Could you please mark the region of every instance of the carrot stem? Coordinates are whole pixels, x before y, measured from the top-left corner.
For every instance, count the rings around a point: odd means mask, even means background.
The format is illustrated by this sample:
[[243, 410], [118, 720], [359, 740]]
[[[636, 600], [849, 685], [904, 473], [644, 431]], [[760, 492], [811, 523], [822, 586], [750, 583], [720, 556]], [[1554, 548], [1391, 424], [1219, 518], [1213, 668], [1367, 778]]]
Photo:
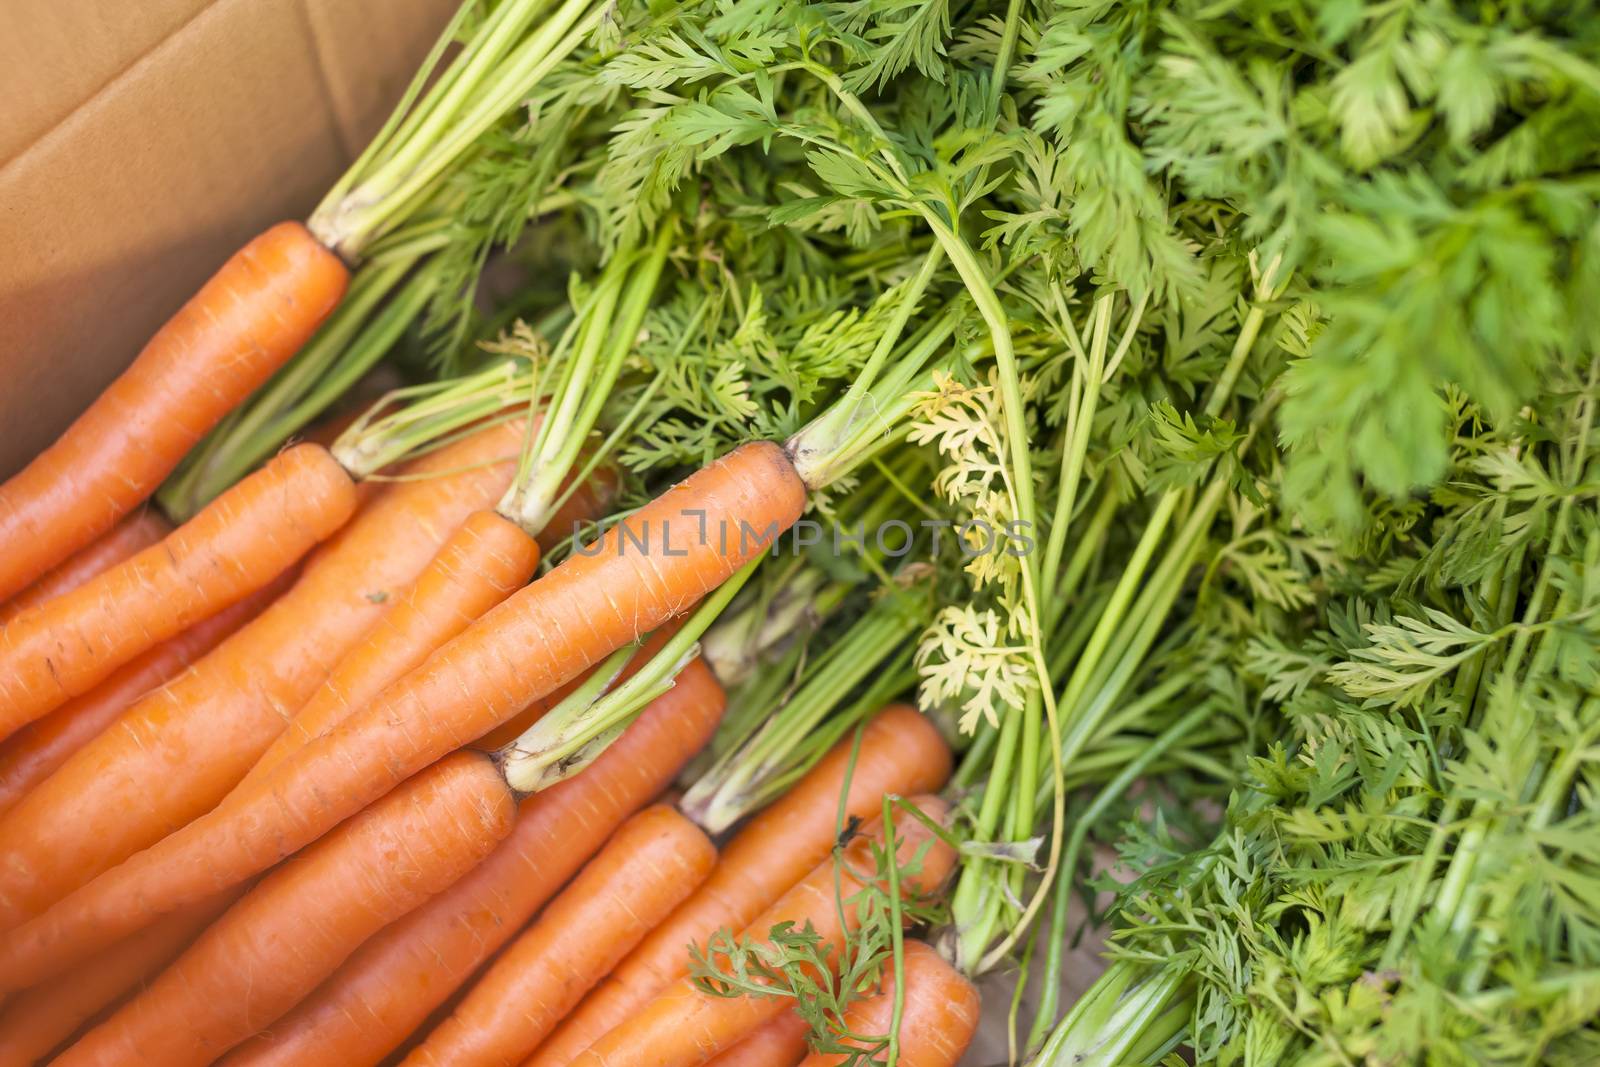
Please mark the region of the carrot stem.
[[[349, 258], [359, 258], [373, 241], [394, 229], [421, 205], [440, 180], [487, 130], [518, 106], [546, 74], [577, 48], [610, 12], [607, 5], [595, 5], [592, 0], [567, 0], [540, 21], [546, 0], [506, 0], [485, 19], [429, 89], [419, 89], [420, 79], [434, 72], [445, 53], [437, 46], [390, 122], [361, 157], [332, 188], [311, 217], [309, 227], [325, 245]], [[452, 37], [459, 33], [463, 22], [458, 17], [446, 32]]]
[[[909, 669], [909, 646], [927, 620], [892, 596], [885, 596], [809, 666], [804, 683], [749, 736], [723, 756], [687, 791], [679, 807], [712, 833], [723, 832], [755, 808], [763, 806], [793, 778], [807, 770], [805, 757], [818, 760], [837, 736], [878, 707], [915, 676]], [[870, 692], [853, 702], [847, 713], [823, 723], [870, 675], [877, 679]], [[886, 678], [896, 687], [880, 694]]]
[[335, 457], [356, 479], [369, 479], [391, 465], [416, 456], [453, 439], [453, 435], [511, 407], [528, 407], [534, 402], [536, 377], [518, 360], [505, 360], [486, 370], [455, 379], [407, 387], [392, 391], [353, 423], [331, 448]]
[[662, 226], [652, 247], [642, 257], [629, 253], [617, 254], [603, 272], [596, 296], [580, 323], [572, 355], [560, 362], [560, 379], [543, 406], [545, 414], [526, 451], [517, 477], [500, 506], [501, 513], [513, 519], [532, 535], [540, 534], [558, 507], [572, 471], [635, 342], [667, 258], [675, 228], [671, 223]]
[[[541, 791], [582, 770], [605, 750], [649, 703], [670, 689], [682, 665], [697, 655], [699, 638], [739, 591], [765, 557], [758, 555], [715, 589], [649, 661], [622, 684], [601, 694], [581, 686], [499, 753], [506, 780], [515, 792], [525, 794]], [[605, 664], [609, 668], [618, 656], [635, 650], [625, 648]], [[627, 657], [623, 657], [615, 670], [620, 671]]]
[[[930, 361], [937, 367], [947, 366], [956, 355], [947, 348], [961, 317], [953, 306], [914, 336], [887, 370], [876, 368], [859, 376], [849, 392], [791, 437], [786, 446], [803, 481], [813, 489], [831, 484], [894, 445], [904, 436], [904, 421], [917, 404], [917, 392], [931, 385]], [[857, 394], [856, 387], [867, 381], [870, 386]]]

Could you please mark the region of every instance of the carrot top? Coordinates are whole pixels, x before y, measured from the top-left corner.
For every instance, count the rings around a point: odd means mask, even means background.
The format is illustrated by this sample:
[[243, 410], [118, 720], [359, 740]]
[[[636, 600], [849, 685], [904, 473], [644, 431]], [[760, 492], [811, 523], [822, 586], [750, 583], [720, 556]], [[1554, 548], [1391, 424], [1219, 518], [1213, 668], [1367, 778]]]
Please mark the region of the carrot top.
[[624, 681], [617, 682], [630, 662], [651, 639], [647, 635], [613, 653], [580, 685], [516, 739], [496, 754], [509, 785], [521, 794], [544, 790], [575, 774], [595, 760], [656, 699], [672, 688], [682, 666], [699, 655], [698, 639], [735, 596], [762, 561], [759, 556], [714, 590], [658, 649]]
[[670, 221], [661, 226], [651, 246], [639, 252], [615, 252], [591, 289], [575, 301], [573, 321], [548, 356], [525, 342], [491, 345], [491, 350], [526, 353], [534, 364], [535, 394], [542, 398], [543, 415], [531, 431], [517, 474], [498, 509], [533, 535], [540, 534], [576, 486], [607, 457], [613, 445], [626, 433], [639, 410], [637, 405], [617, 420], [605, 442], [590, 452], [577, 478], [572, 477], [628, 357], [633, 350], [676, 233]]
[[386, 124], [315, 209], [307, 225], [325, 246], [352, 260], [362, 257], [370, 244], [403, 223], [475, 145], [479, 138], [522, 104], [534, 87], [608, 19], [609, 6], [592, 0], [564, 0], [547, 12], [545, 0], [505, 0], [483, 16], [476, 4], [463, 4], [441, 35]]
[[916, 682], [912, 657], [916, 639], [927, 622], [927, 596], [893, 587], [878, 591], [865, 610], [821, 648], [811, 648], [803, 670], [773, 704], [753, 709], [756, 724], [689, 788], [680, 806], [711, 833], [722, 833], [745, 816], [779, 796], [856, 725]]
[[335, 441], [330, 451], [353, 477], [364, 480], [383, 477], [382, 472], [406, 460], [436, 450], [487, 423], [523, 418], [536, 399], [536, 380], [524, 361], [507, 359], [475, 373], [456, 378], [394, 389], [360, 416]]

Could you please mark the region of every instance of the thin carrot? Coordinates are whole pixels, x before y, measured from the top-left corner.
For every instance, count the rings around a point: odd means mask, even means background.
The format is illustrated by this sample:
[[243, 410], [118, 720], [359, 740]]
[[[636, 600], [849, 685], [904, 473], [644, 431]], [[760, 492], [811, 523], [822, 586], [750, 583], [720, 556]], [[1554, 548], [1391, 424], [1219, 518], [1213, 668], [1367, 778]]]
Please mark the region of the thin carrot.
[[694, 659], [679, 672], [675, 687], [651, 703], [622, 736], [582, 773], [521, 801], [516, 829], [486, 861], [457, 884], [369, 940], [344, 966], [296, 1009], [225, 1058], [229, 1067], [370, 1067], [384, 1059], [516, 932], [584, 863], [625, 818], [659, 793], [712, 734], [725, 706], [723, 692], [705, 665]]
[[31, 789], [58, 769], [71, 755], [111, 725], [135, 701], [149, 691], [169, 681], [258, 614], [291, 584], [293, 572], [154, 648], [119, 669], [92, 690], [23, 728], [0, 746], [0, 815], [9, 810]]
[[[182, 676], [136, 703], [119, 721], [79, 751], [0, 821], [0, 930], [12, 926], [211, 809], [232, 789], [344, 654], [385, 610], [385, 602], [410, 583], [435, 553], [443, 539], [472, 512], [495, 501], [510, 481], [522, 428], [501, 422], [421, 459], [407, 469], [417, 478], [385, 486], [341, 532], [314, 553], [294, 587]], [[106, 945], [144, 925], [142, 921], [106, 934]], [[226, 887], [217, 885], [188, 899], [199, 900]]]
[[0, 626], [23, 612], [78, 587], [88, 580], [166, 537], [173, 530], [171, 525], [157, 510], [142, 508], [127, 516], [105, 533], [64, 560], [24, 589], [0, 604]]
[[[723, 996], [705, 993], [686, 977], [673, 984], [570, 1061], [576, 1067], [694, 1067], [731, 1048], [791, 1006], [785, 997]], [[859, 911], [853, 906], [839, 906], [865, 888], [861, 879], [874, 869], [871, 840], [882, 841], [881, 820], [866, 836], [856, 838], [806, 876], [744, 930], [743, 937], [759, 943], [767, 942], [771, 929], [787, 922], [799, 929], [809, 923], [821, 938], [820, 945], [837, 955], [847, 934], [859, 924]], [[895, 816], [896, 862], [905, 866], [925, 848], [920, 865], [902, 880], [902, 890], [928, 894], [937, 888], [954, 866], [956, 852], [910, 814], [899, 810]], [[942, 800], [923, 796], [913, 802], [935, 820], [942, 820], [948, 811]]]
[[[356, 646], [352, 648], [245, 777], [236, 792], [253, 786], [283, 759], [358, 710], [533, 576], [542, 552], [567, 536], [559, 531], [598, 516], [609, 500], [613, 484], [609, 473], [576, 489], [557, 515], [565, 525], [551, 524], [535, 538], [494, 510], [475, 511], [450, 536], [411, 586], [396, 600]], [[479, 744], [485, 751], [500, 746]]]
[[656, 805], [631, 818], [538, 917], [490, 966], [446, 1019], [402, 1062], [409, 1067], [448, 1065], [452, 1067], [516, 1067], [580, 998], [708, 875], [716, 859], [716, 848], [700, 828], [668, 806]]
[[271, 582], [320, 541], [344, 525], [356, 508], [357, 497], [352, 479], [324, 448], [303, 444], [287, 450], [228, 491], [163, 540], [73, 590], [19, 616], [0, 630], [0, 738], [97, 685], [119, 666]]
[[702, 888], [644, 940], [563, 1022], [529, 1062], [545, 1067], [562, 1064], [629, 1017], [670, 984], [688, 973], [689, 958], [683, 946], [704, 943], [719, 929], [740, 929], [824, 858], [834, 843], [841, 793], [849, 774], [846, 817], [867, 818], [880, 811], [881, 798], [888, 793], [904, 795], [940, 789], [950, 773], [951, 753], [936, 728], [913, 708], [899, 704], [887, 707], [865, 726], [858, 748], [850, 738], [840, 743], [784, 796], [755, 818], [726, 846], [718, 866]]
[[455, 530], [411, 586], [400, 596], [346, 655], [241, 782], [237, 790], [248, 790], [284, 759], [370, 701], [387, 686], [423, 661], [427, 656], [532, 577], [540, 557], [539, 543], [491, 509], [474, 512]]
[[708, 1067], [794, 1067], [804, 1059], [807, 1053], [808, 1024], [796, 1011], [786, 1011], [763, 1025], [737, 1044], [709, 1061]]
[[151, 922], [160, 915], [235, 884], [309, 843], [428, 764], [486, 732], [622, 646], [683, 611], [765, 550], [773, 538], [800, 515], [807, 491], [782, 447], [758, 441], [741, 447], [699, 471], [614, 527], [591, 549], [575, 555], [498, 606], [363, 709], [280, 764], [251, 796], [221, 807], [147, 849], [19, 928], [0, 947], [0, 988], [18, 989]]
[[372, 934], [454, 882], [485, 857], [512, 828], [516, 802], [494, 763], [481, 753], [462, 751], [413, 778], [265, 880], [228, 911], [145, 990], [56, 1060], [59, 1065], [157, 1063], [167, 1067], [206, 1064], [288, 1010]]
[[0, 600], [9, 597], [88, 544], [145, 500], [197, 441], [297, 351], [342, 297], [349, 274], [341, 262], [298, 223], [281, 223], [246, 244], [158, 331], [133, 362], [50, 447], [0, 487]]
[[29, 1067], [63, 1044], [84, 1025], [158, 973], [179, 954], [241, 894], [232, 890], [216, 899], [169, 916], [63, 974], [22, 993], [0, 1010], [0, 1067]]
[[[841, 1042], [883, 1061], [880, 1049], [894, 1025], [896, 979], [903, 975], [904, 994], [898, 1030], [896, 1062], [904, 1067], [955, 1067], [976, 1033], [982, 1007], [977, 989], [924, 942], [911, 940], [904, 943], [903, 966], [900, 975], [887, 975], [881, 992], [855, 1002], [845, 1011], [844, 1022], [849, 1034], [841, 1036]], [[804, 1067], [840, 1067], [849, 1057], [842, 1053], [813, 1053], [804, 1060]]]

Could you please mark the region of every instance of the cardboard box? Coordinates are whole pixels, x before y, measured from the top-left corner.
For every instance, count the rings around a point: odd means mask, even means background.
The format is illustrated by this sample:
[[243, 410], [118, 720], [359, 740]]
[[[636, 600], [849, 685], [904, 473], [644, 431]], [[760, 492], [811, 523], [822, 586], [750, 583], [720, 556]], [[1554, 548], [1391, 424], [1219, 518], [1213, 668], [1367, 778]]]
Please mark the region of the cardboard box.
[[240, 243], [275, 220], [303, 217], [386, 117], [458, 0], [6, 0], [0, 42], [0, 336], [0, 365], [7, 369], [0, 395], [0, 478], [9, 475], [54, 438], [135, 355], [144, 341]]

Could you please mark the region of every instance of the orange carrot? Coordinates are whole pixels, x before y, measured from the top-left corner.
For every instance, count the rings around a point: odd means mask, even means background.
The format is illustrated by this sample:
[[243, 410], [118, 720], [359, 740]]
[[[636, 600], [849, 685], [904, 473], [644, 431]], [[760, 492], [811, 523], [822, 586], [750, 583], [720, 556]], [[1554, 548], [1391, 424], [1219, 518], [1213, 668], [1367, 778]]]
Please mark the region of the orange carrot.
[[[850, 767], [853, 738], [840, 743], [782, 798], [758, 815], [725, 847], [721, 861], [702, 889], [648, 936], [562, 1024], [529, 1062], [546, 1067], [562, 1064], [629, 1017], [670, 984], [688, 973], [689, 958], [683, 946], [704, 943], [719, 929], [740, 929], [824, 858], [834, 843], [840, 799]], [[845, 805], [847, 817], [867, 818], [880, 811], [885, 793], [905, 795], [941, 788], [949, 774], [952, 756], [936, 728], [921, 714], [906, 705], [891, 705], [874, 717], [863, 731]]]
[[539, 544], [516, 525], [491, 510], [479, 510], [455, 530], [411, 586], [388, 609], [347, 654], [237, 787], [246, 791], [284, 759], [370, 701], [387, 686], [423, 661], [428, 655], [522, 585], [535, 573], [540, 553]]
[[[693, 1067], [734, 1046], [791, 1006], [786, 997], [714, 996], [699, 989], [690, 979], [683, 977], [571, 1060], [573, 1067]], [[809, 922], [821, 938], [821, 945], [837, 955], [845, 937], [860, 921], [857, 908], [838, 904], [860, 892], [874, 868], [870, 839], [882, 840], [881, 820], [866, 836], [853, 839], [837, 856], [824, 861], [746, 928], [741, 937], [765, 944], [773, 927], [789, 922], [799, 929]], [[956, 852], [910, 814], [898, 810], [894, 821], [898, 863], [907, 864], [926, 846], [920, 865], [902, 880], [903, 891], [926, 894], [935, 890], [954, 866]], [[942, 820], [948, 811], [943, 802], [934, 797], [919, 797], [913, 802], [932, 818]]]
[[[898, 1037], [898, 1063], [908, 1067], [954, 1067], [974, 1037], [982, 1010], [977, 989], [922, 941], [906, 941], [903, 956], [904, 995]], [[883, 989], [876, 995], [857, 1001], [845, 1010], [844, 1023], [851, 1036], [841, 1041], [883, 1060], [880, 1043], [872, 1038], [886, 1038], [893, 1026], [895, 975], [886, 975]], [[813, 1053], [804, 1060], [804, 1067], [840, 1067], [848, 1057], [843, 1054]]]
[[590, 988], [647, 932], [702, 882], [716, 861], [716, 848], [701, 829], [668, 806], [656, 805], [631, 818], [521, 936], [517, 938], [481, 976], [450, 1015], [403, 1062], [410, 1067], [433, 1064], [442, 1067], [515, 1067]]
[[270, 227], [235, 254], [155, 335], [132, 363], [50, 447], [0, 488], [0, 600], [9, 597], [88, 544], [145, 500], [201, 437], [294, 355], [343, 296], [349, 274], [339, 259], [296, 222]]
[[103, 1010], [115, 1004], [166, 966], [241, 894], [233, 889], [221, 897], [170, 916], [63, 974], [20, 994], [0, 1012], [0, 1067], [26, 1067], [43, 1059]]
[[[471, 513], [495, 501], [511, 480], [522, 427], [502, 422], [417, 461], [407, 471], [419, 477], [384, 487], [341, 532], [314, 553], [294, 587], [185, 674], [136, 703], [119, 721], [83, 748], [0, 821], [0, 930], [12, 926], [211, 809], [233, 788], [340, 659], [433, 556], [443, 539]], [[139, 922], [108, 930], [99, 947], [145, 925]], [[188, 899], [199, 900], [226, 887], [216, 884]]]
[[151, 1063], [171, 1067], [206, 1064], [289, 1009], [368, 937], [458, 879], [482, 860], [512, 828], [516, 802], [494, 763], [479, 752], [463, 752], [451, 756], [402, 785], [298, 858], [270, 875], [225, 914], [145, 990], [55, 1061], [61, 1065]]
[[763, 1025], [737, 1044], [709, 1061], [709, 1067], [794, 1067], [806, 1057], [808, 1025], [796, 1011], [786, 1011]]
[[167, 538], [69, 592], [23, 614], [0, 630], [0, 738], [95, 686], [119, 666], [271, 582], [311, 548], [343, 525], [357, 507], [354, 483], [334, 458], [319, 446], [303, 445], [289, 449], [230, 489]]
[[26, 610], [79, 587], [88, 580], [166, 537], [172, 530], [171, 524], [155, 510], [143, 508], [134, 512], [12, 597], [0, 604], [0, 627]]
[[591, 550], [575, 555], [495, 608], [364, 708], [281, 763], [249, 796], [223, 806], [126, 861], [18, 929], [0, 945], [0, 991], [20, 988], [151, 922], [160, 915], [237, 883], [304, 846], [430, 763], [486, 732], [619, 648], [681, 612], [765, 550], [773, 538], [800, 516], [807, 489], [781, 446], [759, 441], [739, 447], [615, 525]]
[[[250, 788], [285, 758], [362, 707], [533, 576], [542, 552], [568, 537], [562, 530], [596, 517], [606, 506], [615, 483], [611, 472], [598, 471], [586, 484], [578, 487], [537, 538], [493, 509], [474, 512], [453, 532], [419, 576], [351, 650], [239, 785], [239, 790]], [[486, 750], [500, 746], [479, 744]]]
[[394, 1050], [538, 910], [600, 846], [622, 821], [660, 792], [712, 735], [724, 707], [724, 695], [709, 670], [696, 659], [679, 672], [674, 688], [652, 702], [621, 737], [580, 774], [521, 801], [516, 829], [487, 860], [460, 882], [369, 940], [343, 967], [291, 1013], [237, 1049], [224, 1061], [230, 1067], [372, 1067]]
[[11, 808], [34, 786], [48, 777], [76, 751], [114, 722], [133, 702], [153, 688], [163, 685], [256, 615], [289, 586], [292, 575], [282, 575], [278, 581], [156, 647], [122, 667], [95, 688], [19, 731], [0, 747], [0, 815]]

